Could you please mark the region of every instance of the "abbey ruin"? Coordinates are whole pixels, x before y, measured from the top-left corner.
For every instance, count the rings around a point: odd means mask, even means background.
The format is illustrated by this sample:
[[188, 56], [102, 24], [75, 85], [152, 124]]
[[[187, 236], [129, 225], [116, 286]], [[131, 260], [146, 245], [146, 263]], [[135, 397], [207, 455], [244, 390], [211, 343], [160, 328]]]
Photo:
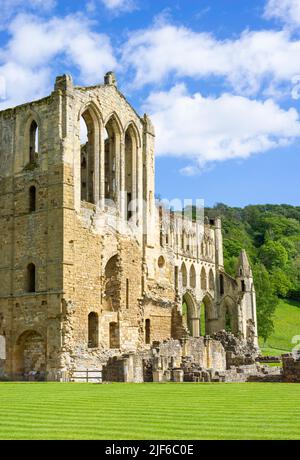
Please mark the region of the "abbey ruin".
[[[49, 97], [0, 112], [0, 376], [13, 380], [36, 379], [55, 381], [70, 380], [75, 371], [102, 369], [108, 380], [137, 381], [171, 379], [179, 381], [197, 366], [200, 370], [211, 369], [221, 372], [229, 369], [228, 359], [236, 359], [222, 340], [225, 330], [241, 347], [257, 349], [256, 300], [251, 269], [245, 251], [241, 253], [235, 279], [224, 272], [221, 220], [192, 220], [155, 202], [155, 170], [154, 166], [155, 130], [148, 116], [140, 117], [118, 90], [114, 73], [105, 74], [104, 84], [91, 87], [76, 87], [70, 76], [57, 77], [53, 91]], [[87, 142], [81, 143], [81, 119], [86, 124]]]

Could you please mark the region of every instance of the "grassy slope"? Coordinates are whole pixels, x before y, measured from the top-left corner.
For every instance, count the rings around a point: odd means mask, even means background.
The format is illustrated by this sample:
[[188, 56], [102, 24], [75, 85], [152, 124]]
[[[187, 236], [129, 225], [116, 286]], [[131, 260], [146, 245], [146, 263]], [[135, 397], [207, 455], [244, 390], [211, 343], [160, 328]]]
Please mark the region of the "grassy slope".
[[260, 340], [260, 345], [264, 354], [271, 354], [275, 355], [291, 351], [294, 346], [292, 343], [292, 338], [297, 335], [300, 336], [300, 303], [286, 300], [281, 300], [275, 314], [274, 321], [275, 331], [269, 338], [265, 344]]
[[282, 384], [154, 384], [68, 384], [0, 383], [0, 439], [107, 439], [111, 440], [126, 439], [158, 439], [162, 440], [175, 439], [183, 440], [188, 439], [300, 439], [300, 385]]

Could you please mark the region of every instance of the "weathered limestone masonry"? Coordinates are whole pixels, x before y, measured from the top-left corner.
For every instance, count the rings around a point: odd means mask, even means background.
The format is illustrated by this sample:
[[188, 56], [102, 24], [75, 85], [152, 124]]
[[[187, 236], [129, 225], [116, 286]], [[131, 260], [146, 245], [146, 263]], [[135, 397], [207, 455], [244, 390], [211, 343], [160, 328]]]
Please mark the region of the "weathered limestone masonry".
[[146, 382], [245, 382], [249, 381], [270, 382], [282, 382], [281, 368], [265, 366], [255, 362], [255, 353], [250, 343], [246, 344], [235, 338], [232, 334], [221, 331], [222, 342], [208, 337], [190, 337], [180, 340], [171, 339], [163, 342], [154, 342], [150, 350], [144, 350], [110, 358], [103, 367], [103, 377], [104, 381], [127, 382], [133, 382], [137, 383]]
[[300, 351], [294, 352], [296, 353], [282, 355], [283, 373], [283, 381], [289, 383], [300, 383]]
[[[225, 352], [219, 340], [200, 338], [201, 334], [210, 336], [222, 330], [229, 330], [243, 342], [257, 346], [256, 305], [252, 273], [245, 252], [241, 252], [237, 276], [234, 280], [224, 272], [221, 220], [195, 222], [155, 204], [154, 129], [148, 116], [140, 117], [118, 90], [114, 73], [105, 74], [104, 84], [91, 87], [75, 87], [70, 76], [57, 77], [51, 96], [0, 112], [0, 377], [12, 379], [32, 379], [61, 380], [70, 378], [72, 372], [82, 369], [100, 369], [114, 358], [129, 354], [131, 363], [138, 363], [139, 353], [156, 354], [157, 344], [174, 339], [180, 346], [182, 358], [192, 354], [204, 368], [214, 365], [214, 357], [208, 364], [208, 357], [218, 355], [223, 367]], [[86, 130], [88, 139], [82, 142], [82, 125]], [[142, 375], [141, 367], [135, 364], [137, 372]], [[192, 353], [185, 350], [193, 343]]]

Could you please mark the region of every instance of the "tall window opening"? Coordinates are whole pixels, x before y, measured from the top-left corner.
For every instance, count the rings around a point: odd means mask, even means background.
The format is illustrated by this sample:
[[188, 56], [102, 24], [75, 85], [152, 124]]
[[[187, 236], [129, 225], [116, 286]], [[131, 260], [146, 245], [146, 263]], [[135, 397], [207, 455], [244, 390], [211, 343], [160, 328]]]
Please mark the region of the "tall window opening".
[[80, 138], [81, 150], [80, 159], [81, 163], [80, 167], [81, 177], [81, 200], [86, 202], [95, 203], [94, 190], [94, 180], [95, 158], [95, 136], [96, 132], [95, 123], [92, 115], [89, 109], [82, 114], [80, 121]]
[[223, 274], [220, 274], [219, 281], [220, 279], [220, 295], [224, 295], [224, 278]]
[[38, 153], [39, 141], [39, 132], [37, 123], [33, 120], [30, 127], [30, 131], [29, 148], [29, 159], [30, 163], [34, 163], [36, 159], [36, 154]]
[[134, 131], [132, 127], [129, 127], [125, 134], [125, 189], [127, 196], [127, 220], [130, 220], [134, 211], [132, 201], [134, 199], [135, 193], [136, 173], [135, 169], [136, 161], [136, 150], [137, 144]]
[[118, 167], [117, 163], [117, 159], [119, 152], [120, 136], [120, 132], [116, 121], [113, 116], [106, 125], [105, 130], [105, 136], [106, 134], [105, 143], [105, 199], [116, 202], [117, 194], [117, 181], [119, 178], [117, 172]]
[[98, 334], [98, 325], [99, 323], [98, 314], [94, 312], [91, 312], [88, 316], [88, 347], [91, 348], [96, 348], [99, 346], [98, 341], [99, 341]]
[[29, 209], [30, 213], [35, 212], [36, 210], [36, 188], [35, 186], [31, 186], [29, 190]]
[[126, 309], [129, 309], [129, 279], [126, 279]]
[[27, 266], [27, 292], [34, 293], [32, 292], [36, 292], [36, 268], [34, 264], [32, 263]]
[[150, 344], [151, 342], [151, 324], [150, 319], [146, 319], [145, 324], [145, 342], [146, 344]]

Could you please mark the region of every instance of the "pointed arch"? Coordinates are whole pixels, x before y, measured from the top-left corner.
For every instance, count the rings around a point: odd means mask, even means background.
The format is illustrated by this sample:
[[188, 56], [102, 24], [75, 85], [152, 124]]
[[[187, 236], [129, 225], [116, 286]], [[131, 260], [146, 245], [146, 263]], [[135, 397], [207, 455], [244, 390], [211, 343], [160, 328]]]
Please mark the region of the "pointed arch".
[[182, 317], [183, 325], [187, 330], [190, 335], [194, 337], [199, 337], [199, 321], [197, 305], [195, 300], [192, 295], [188, 292], [186, 292], [182, 300]]
[[105, 124], [106, 135], [105, 144], [105, 199], [111, 201], [116, 202], [118, 192], [117, 187], [120, 187], [120, 152], [121, 136], [123, 132], [122, 126], [120, 121], [117, 115], [114, 113], [110, 115]]
[[[137, 127], [135, 122], [133, 121], [129, 121], [125, 127], [124, 130], [125, 133], [128, 129], [131, 129], [133, 132], [136, 139], [137, 145], [138, 149], [139, 148], [143, 145], [142, 144], [140, 133]], [[121, 123], [120, 121], [120, 125], [121, 127]]]
[[19, 147], [24, 150], [24, 164], [35, 163], [40, 152], [41, 148], [42, 126], [41, 118], [37, 112], [33, 110], [29, 110], [26, 117], [23, 120], [20, 125], [20, 139], [22, 139], [22, 143]]
[[120, 135], [124, 132], [124, 129], [121, 121], [118, 115], [115, 111], [113, 111], [108, 115], [104, 121], [104, 126], [106, 126], [112, 121], [114, 124], [116, 129]]
[[210, 269], [209, 274], [209, 289], [210, 291], [214, 291], [215, 289], [215, 281], [214, 274], [212, 269]]
[[187, 287], [187, 271], [185, 263], [183, 262], [181, 266], [181, 271], [182, 285], [183, 287]]
[[81, 200], [96, 204], [99, 198], [99, 151], [100, 143], [101, 121], [101, 117], [97, 108], [93, 103], [88, 103], [81, 109], [80, 114], [79, 121], [81, 121], [80, 130], [85, 132], [85, 139], [81, 139], [80, 156], [80, 168]]
[[221, 306], [221, 310], [223, 325], [223, 330], [224, 328], [227, 332], [231, 332], [236, 335], [238, 334], [238, 306], [235, 301], [231, 296], [227, 295], [222, 301]]
[[136, 203], [137, 195], [137, 178], [138, 172], [137, 168], [138, 160], [138, 140], [135, 129], [131, 123], [127, 128], [125, 132], [125, 190], [127, 202], [126, 205], [127, 213], [126, 211], [127, 221], [132, 217], [132, 213], [136, 214], [136, 209], [133, 209], [133, 203]]
[[118, 258], [118, 254], [115, 254], [109, 259], [105, 267], [105, 274], [106, 278], [111, 278], [116, 275], [117, 269]]
[[201, 287], [202, 291], [206, 291], [207, 289], [207, 278], [206, 271], [204, 267], [202, 267], [201, 272], [200, 279], [201, 277]]
[[80, 119], [85, 112], [88, 111], [89, 111], [94, 114], [95, 120], [96, 122], [96, 120], [102, 124], [104, 124], [103, 116], [101, 111], [97, 104], [96, 105], [94, 101], [89, 101], [83, 105], [80, 109], [78, 113], [78, 121], [80, 121]]
[[210, 335], [214, 332], [212, 326], [212, 322], [215, 318], [214, 305], [212, 297], [208, 294], [206, 294], [203, 299], [201, 303], [200, 321], [200, 325], [201, 335], [206, 336], [206, 335]]
[[196, 288], [196, 271], [194, 266], [192, 263], [190, 270], [190, 274], [189, 279], [190, 283], [190, 287], [194, 289]]

